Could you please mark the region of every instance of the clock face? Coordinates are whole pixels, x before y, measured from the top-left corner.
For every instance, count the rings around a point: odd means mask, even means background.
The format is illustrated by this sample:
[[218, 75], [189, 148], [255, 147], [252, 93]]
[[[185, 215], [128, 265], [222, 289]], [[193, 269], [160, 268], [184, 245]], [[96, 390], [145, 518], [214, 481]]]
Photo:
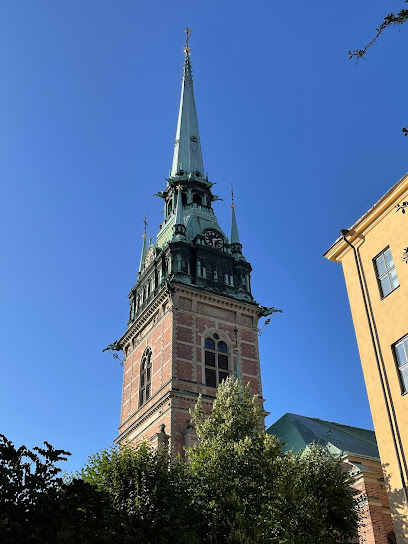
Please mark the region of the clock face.
[[144, 265], [147, 267], [150, 265], [154, 258], [154, 248], [152, 247], [150, 248], [149, 248], [146, 254]]
[[204, 234], [204, 238], [207, 244], [212, 247], [215, 248], [220, 249], [223, 247], [223, 243], [224, 241], [222, 236], [217, 232], [213, 230], [207, 230]]

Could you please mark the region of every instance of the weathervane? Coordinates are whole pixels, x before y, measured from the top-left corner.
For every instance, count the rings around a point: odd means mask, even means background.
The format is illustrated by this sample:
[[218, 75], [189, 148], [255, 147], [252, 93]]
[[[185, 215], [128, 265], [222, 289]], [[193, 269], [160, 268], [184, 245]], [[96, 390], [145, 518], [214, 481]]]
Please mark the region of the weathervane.
[[147, 218], [147, 213], [145, 213], [145, 217], [143, 223], [144, 221], [144, 234], [142, 236], [143, 238], [147, 238], [147, 225], [148, 227]]
[[187, 55], [188, 54], [192, 51], [191, 50], [189, 47], [189, 43], [190, 35], [192, 31], [193, 30], [187, 27], [186, 27], [185, 31], [186, 35], [186, 39], [184, 47], [184, 51]]
[[233, 188], [233, 184], [231, 184], [231, 202], [232, 200], [231, 208], [234, 209], [236, 208], [234, 201], [234, 195]]

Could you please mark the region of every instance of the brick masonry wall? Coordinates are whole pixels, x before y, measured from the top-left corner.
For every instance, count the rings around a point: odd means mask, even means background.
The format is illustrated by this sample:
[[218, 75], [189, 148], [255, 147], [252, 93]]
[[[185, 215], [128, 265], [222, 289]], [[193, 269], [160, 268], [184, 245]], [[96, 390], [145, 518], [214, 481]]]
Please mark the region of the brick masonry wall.
[[[200, 294], [193, 291], [174, 296], [172, 305], [168, 304], [164, 313], [159, 313], [139, 329], [138, 334], [128, 342], [124, 367], [121, 420], [119, 441], [132, 441], [137, 442], [143, 439], [150, 440], [158, 430], [161, 423], [166, 425], [166, 433], [170, 435], [170, 446], [178, 453], [184, 453], [184, 448], [187, 424], [191, 418], [189, 411], [194, 405], [200, 393], [209, 404], [215, 399], [216, 389], [205, 386], [204, 359], [204, 341], [214, 333], [218, 333], [221, 340], [228, 345], [229, 371], [232, 375], [235, 371], [235, 326], [238, 330], [238, 345], [240, 349], [240, 368], [242, 377], [245, 383], [249, 382], [253, 393], [262, 396], [258, 343], [256, 327], [257, 321], [254, 310], [238, 303], [231, 303], [228, 308], [220, 307], [225, 301], [219, 302], [207, 295], [204, 300], [200, 300]], [[140, 392], [139, 388], [141, 359], [148, 346], [152, 351], [152, 382], [150, 398], [143, 406], [139, 406]]]
[[358, 492], [357, 498], [359, 498], [359, 528], [358, 535], [360, 544], [388, 544], [387, 535], [393, 531], [393, 527], [392, 520], [389, 508], [389, 504], [383, 477], [383, 473], [380, 461], [370, 460], [354, 457], [350, 457], [351, 461], [355, 461], [362, 464], [373, 472], [364, 472], [354, 476], [354, 481], [353, 486]]

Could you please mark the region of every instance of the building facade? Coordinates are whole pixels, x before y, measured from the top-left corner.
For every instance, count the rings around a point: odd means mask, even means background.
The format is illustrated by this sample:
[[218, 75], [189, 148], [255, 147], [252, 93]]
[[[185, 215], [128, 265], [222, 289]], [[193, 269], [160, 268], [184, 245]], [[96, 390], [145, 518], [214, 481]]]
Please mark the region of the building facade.
[[408, 306], [408, 217], [408, 175], [405, 175], [362, 217], [350, 229], [341, 230], [341, 236], [325, 254], [328, 259], [342, 263], [352, 314], [367, 391], [387, 487], [397, 540], [401, 543], [408, 542], [408, 509], [407, 505], [408, 487]]
[[238, 233], [234, 204], [232, 207], [231, 232], [228, 238], [219, 224], [212, 205], [219, 198], [211, 192], [213, 184], [204, 170], [194, 93], [190, 51], [186, 43], [181, 95], [172, 167], [165, 187], [155, 195], [164, 201], [164, 219], [159, 227], [156, 242], [147, 243], [147, 237], [145, 232], [137, 280], [129, 295], [130, 308], [128, 327], [122, 338], [109, 348], [124, 351], [124, 373], [121, 418], [117, 443], [136, 443], [144, 439], [153, 444], [168, 443], [174, 452], [183, 454], [195, 439], [189, 413], [200, 393], [208, 410], [214, 400], [218, 385], [230, 374], [240, 374], [262, 403], [262, 391], [258, 345], [257, 325], [259, 316], [272, 314], [275, 309], [258, 306], [251, 293], [251, 266], [244, 257]]
[[396, 544], [395, 536], [383, 470], [380, 460], [376, 439], [374, 431], [349, 426], [294, 414], [287, 413], [272, 425], [266, 432], [276, 435], [283, 444], [283, 451], [292, 451], [296, 453], [304, 451], [312, 444], [319, 445], [327, 449], [331, 453], [342, 456], [344, 468], [350, 474], [350, 484], [355, 489], [359, 517], [358, 534], [354, 540], [355, 544]]

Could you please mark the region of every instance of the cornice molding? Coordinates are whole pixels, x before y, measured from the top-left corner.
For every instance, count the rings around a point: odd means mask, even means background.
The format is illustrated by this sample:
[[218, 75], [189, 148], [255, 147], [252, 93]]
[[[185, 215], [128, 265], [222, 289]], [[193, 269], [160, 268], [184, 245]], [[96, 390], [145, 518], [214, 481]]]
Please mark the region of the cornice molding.
[[153, 315], [160, 307], [166, 300], [172, 302], [172, 298], [171, 293], [167, 286], [164, 286], [158, 293], [154, 299], [150, 302], [140, 315], [136, 318], [134, 322], [127, 330], [119, 340], [118, 345], [122, 350], [129, 341], [133, 339], [148, 322]]
[[[191, 403], [195, 402], [199, 395], [193, 392], [174, 390], [170, 390], [156, 403], [139, 418], [138, 418], [124, 431], [118, 435], [114, 442], [117, 443], [121, 442], [140, 427], [165, 404], [173, 399], [180, 399], [189, 401]], [[206, 395], [202, 395], [203, 405], [213, 406], [212, 405], [216, 397], [211, 397]], [[118, 428], [120, 429], [126, 422], [126, 421]], [[129, 417], [133, 417], [137, 412], [136, 412]]]
[[198, 300], [211, 303], [221, 307], [238, 310], [244, 310], [257, 316], [259, 314], [260, 308], [256, 302], [253, 303], [241, 301], [235, 299], [214, 294], [208, 292], [204, 292], [199, 288], [192, 288], [176, 283], [172, 285], [177, 293], [191, 297], [192, 296]]
[[[408, 172], [376, 202], [367, 212], [350, 227], [349, 242], [353, 243], [369, 231], [385, 214], [389, 213], [408, 190]], [[340, 262], [345, 254], [351, 249], [341, 236], [334, 243], [324, 254], [323, 256], [330, 260]]]
[[[139, 427], [163, 406], [170, 399], [171, 395], [171, 391], [168, 391], [165, 395], [140, 417], [135, 420], [126, 430], [119, 434], [119, 436], [113, 442], [118, 443], [124, 440], [134, 431]], [[126, 422], [126, 421], [118, 428], [120, 429]], [[132, 417], [138, 412], [134, 412], [136, 413], [129, 417]]]

